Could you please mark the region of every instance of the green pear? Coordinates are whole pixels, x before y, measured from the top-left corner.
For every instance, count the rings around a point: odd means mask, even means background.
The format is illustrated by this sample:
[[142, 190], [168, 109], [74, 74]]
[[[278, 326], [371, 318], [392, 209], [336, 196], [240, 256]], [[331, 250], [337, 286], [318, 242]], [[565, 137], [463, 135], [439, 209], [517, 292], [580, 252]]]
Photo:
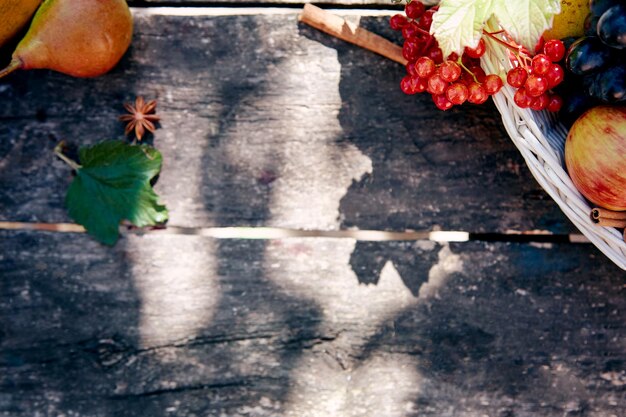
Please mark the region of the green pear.
[[0, 70], [0, 78], [18, 69], [49, 69], [77, 77], [94, 77], [106, 73], [116, 65], [130, 45], [133, 27], [132, 16], [125, 0], [45, 0], [37, 11], [27, 32], [14, 51], [11, 62], [4, 70]]

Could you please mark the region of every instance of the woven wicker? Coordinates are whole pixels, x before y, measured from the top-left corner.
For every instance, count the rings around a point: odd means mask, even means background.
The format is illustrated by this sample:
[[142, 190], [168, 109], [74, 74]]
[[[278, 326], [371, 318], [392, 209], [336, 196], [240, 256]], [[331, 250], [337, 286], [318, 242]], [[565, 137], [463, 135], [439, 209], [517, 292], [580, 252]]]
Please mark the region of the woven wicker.
[[[567, 136], [567, 130], [558, 120], [555, 115], [547, 112], [538, 112], [527, 109], [521, 109], [514, 104], [513, 98], [515, 90], [508, 85], [492, 98], [501, 115], [506, 130], [525, 160], [533, 176], [558, 205], [564, 213], [585, 236], [601, 251], [619, 267], [626, 270], [626, 244], [621, 233], [615, 228], [598, 226], [591, 221], [590, 216], [591, 208], [586, 200], [578, 191], [565, 170], [563, 157], [565, 140]], [[488, 73], [500, 73], [509, 69], [512, 65], [505, 50], [494, 42], [487, 40], [490, 44], [480, 63]]]

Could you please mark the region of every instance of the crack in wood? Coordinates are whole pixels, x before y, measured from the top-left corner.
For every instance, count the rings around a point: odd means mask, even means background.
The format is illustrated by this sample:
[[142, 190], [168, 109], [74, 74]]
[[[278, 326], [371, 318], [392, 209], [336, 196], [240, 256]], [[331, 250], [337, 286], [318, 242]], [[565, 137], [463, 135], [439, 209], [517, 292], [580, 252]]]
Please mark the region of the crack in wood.
[[153, 352], [164, 349], [185, 349], [190, 347], [194, 347], [208, 345], [234, 343], [244, 341], [270, 339], [274, 339], [278, 337], [278, 335], [266, 334], [262, 334], [256, 335], [252, 334], [248, 334], [244, 336], [233, 336], [227, 337], [226, 335], [206, 337], [198, 337], [184, 341], [173, 343], [148, 347], [134, 350], [132, 353], [138, 355]]
[[211, 383], [192, 385], [177, 387], [156, 389], [154, 390], [136, 393], [115, 394], [108, 396], [108, 399], [115, 400], [126, 400], [134, 398], [141, 398], [158, 396], [170, 394], [183, 393], [197, 391], [221, 389], [237, 387], [244, 387], [253, 386], [258, 380], [267, 379], [272, 379], [268, 377], [257, 377], [253, 378], [216, 383]]
[[[313, 238], [354, 239], [358, 241], [386, 242], [399, 241], [413, 241], [428, 240], [445, 243], [474, 241], [495, 242], [530, 243], [590, 243], [582, 234], [554, 234], [549, 232], [531, 231], [487, 232], [449, 231], [416, 231], [410, 230], [402, 231], [366, 230], [361, 229], [349, 230], [306, 230], [275, 227], [196, 227], [174, 226], [147, 228], [139, 228], [124, 225], [119, 227], [121, 235], [139, 235], [150, 234], [173, 235], [187, 235], [221, 239], [264, 240], [295, 238]], [[85, 233], [85, 229], [80, 225], [68, 223], [35, 223], [0, 221], [0, 230], [14, 230], [61, 233]]]
[[[309, 2], [303, 1], [251, 1], [190, 1], [181, 2], [173, 1], [160, 1], [130, 0], [129, 5], [135, 8], [160, 8], [164, 7], [173, 8], [187, 8], [191, 7], [206, 8], [226, 8], [239, 9], [252, 8], [259, 9], [260, 13], [265, 9], [271, 8], [294, 9], [301, 9]], [[400, 4], [394, 4], [390, 1], [381, 0], [377, 2], [373, 1], [357, 3], [353, 2], [349, 2], [321, 0], [316, 4], [324, 4], [335, 9], [350, 11], [357, 9], [362, 10], [369, 10], [398, 11], [403, 10], [404, 5]]]

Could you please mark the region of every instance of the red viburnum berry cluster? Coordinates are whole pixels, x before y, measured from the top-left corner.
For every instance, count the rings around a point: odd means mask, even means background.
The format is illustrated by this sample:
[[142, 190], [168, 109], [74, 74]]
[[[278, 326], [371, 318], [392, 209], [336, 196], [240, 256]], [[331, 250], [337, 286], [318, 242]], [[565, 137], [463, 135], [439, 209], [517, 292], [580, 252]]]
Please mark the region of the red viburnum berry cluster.
[[[433, 16], [439, 7], [428, 8], [418, 0], [409, 0], [405, 7], [405, 15], [397, 14], [391, 17], [390, 24], [392, 29], [401, 31], [404, 41], [402, 52], [404, 57], [408, 62], [406, 66], [407, 75], [403, 78], [400, 85], [403, 92], [407, 94], [414, 94], [426, 91], [432, 95], [435, 105], [443, 111], [466, 102], [482, 105], [491, 95], [498, 93], [503, 85], [503, 80], [498, 74], [486, 74], [480, 65], [480, 59], [486, 49], [486, 44], [482, 37], [475, 48], [465, 48], [460, 58], [455, 52], [445, 58], [436, 40], [430, 33]], [[563, 69], [557, 63], [564, 54], [563, 44], [559, 41], [549, 41], [543, 47], [543, 53], [531, 58], [524, 50], [499, 38], [495, 35], [485, 32], [485, 36], [488, 36], [512, 51], [511, 57], [515, 67], [507, 74], [507, 83], [518, 89], [515, 96], [515, 103], [522, 108], [529, 107], [536, 110], [558, 111], [562, 103], [561, 97], [549, 91], [563, 80]]]
[[507, 83], [512, 87], [517, 89], [514, 96], [514, 103], [521, 108], [530, 108], [538, 111], [546, 109], [553, 112], [559, 111], [563, 103], [562, 97], [551, 91], [563, 81], [565, 73], [562, 66], [557, 63], [563, 59], [565, 52], [565, 46], [561, 40], [549, 40], [539, 49], [540, 53], [531, 58], [527, 55], [519, 54], [513, 56], [512, 61], [514, 65], [507, 73]]

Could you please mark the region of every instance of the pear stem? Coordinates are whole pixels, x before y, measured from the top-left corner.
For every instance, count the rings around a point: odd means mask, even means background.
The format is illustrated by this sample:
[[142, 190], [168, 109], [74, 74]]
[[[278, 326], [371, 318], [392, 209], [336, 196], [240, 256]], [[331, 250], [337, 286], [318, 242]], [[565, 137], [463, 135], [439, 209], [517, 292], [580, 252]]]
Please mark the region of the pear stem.
[[18, 69], [22, 68], [23, 64], [21, 60], [20, 59], [15, 57], [11, 61], [8, 65], [8, 66], [1, 70], [0, 71], [0, 78], [2, 78]]

